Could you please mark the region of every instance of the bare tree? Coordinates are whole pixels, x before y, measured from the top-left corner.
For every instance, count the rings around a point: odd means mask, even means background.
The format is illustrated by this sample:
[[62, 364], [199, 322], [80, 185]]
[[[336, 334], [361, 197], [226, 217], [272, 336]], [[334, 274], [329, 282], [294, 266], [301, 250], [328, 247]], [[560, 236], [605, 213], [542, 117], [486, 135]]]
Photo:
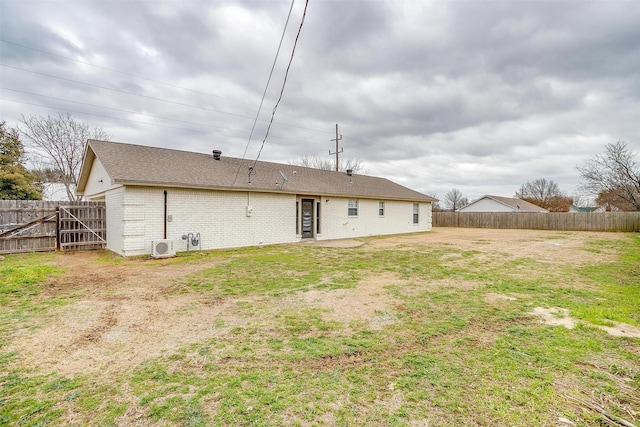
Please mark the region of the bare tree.
[[640, 168], [635, 161], [636, 153], [629, 149], [624, 141], [619, 141], [605, 145], [605, 152], [597, 155], [590, 159], [582, 166], [577, 167], [584, 180], [582, 188], [594, 195], [598, 196], [598, 202], [623, 210], [640, 211]]
[[469, 204], [468, 199], [462, 196], [462, 193], [457, 188], [453, 188], [445, 195], [444, 202], [446, 207], [453, 212], [457, 211], [463, 207]]
[[[313, 155], [303, 155], [297, 159], [288, 162], [289, 164], [299, 166], [325, 170], [335, 170], [335, 161], [321, 158], [318, 154]], [[344, 172], [352, 169], [353, 173], [366, 174], [367, 172], [364, 162], [359, 159], [341, 159], [339, 162], [339, 170]]]
[[105, 140], [109, 138], [109, 134], [100, 127], [93, 129], [86, 124], [78, 121], [68, 114], [59, 113], [55, 116], [21, 116], [20, 122], [25, 126], [19, 129], [40, 160], [39, 168], [53, 170], [59, 177], [60, 182], [65, 186], [67, 195], [70, 201], [75, 201], [80, 199], [75, 193], [85, 146], [88, 139], [100, 139]]
[[[440, 204], [440, 202], [441, 201], [437, 200], [433, 202], [432, 203], [432, 211], [435, 212], [441, 211], [443, 210]], [[431, 194], [426, 194], [429, 196], [435, 199], [439, 199], [438, 198], [436, 193]]]
[[547, 180], [544, 178], [540, 178], [533, 181], [530, 181], [522, 185], [519, 190], [515, 192], [515, 197], [522, 199], [529, 198], [543, 203], [550, 198], [560, 194], [562, 194], [557, 183], [552, 180]]
[[560, 189], [557, 183], [552, 180], [547, 180], [544, 178], [540, 178], [533, 181], [530, 181], [522, 185], [519, 190], [515, 193], [515, 197], [526, 201], [535, 205], [539, 206], [552, 212], [568, 212], [573, 202], [572, 198], [563, 193]]

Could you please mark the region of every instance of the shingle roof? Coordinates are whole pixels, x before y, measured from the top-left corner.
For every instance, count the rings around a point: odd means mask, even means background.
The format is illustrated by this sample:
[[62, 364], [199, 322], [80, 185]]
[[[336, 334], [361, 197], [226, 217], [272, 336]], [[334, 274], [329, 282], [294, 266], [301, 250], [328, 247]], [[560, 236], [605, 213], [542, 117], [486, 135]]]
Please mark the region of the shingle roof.
[[548, 212], [548, 210], [526, 201], [521, 199], [502, 197], [501, 196], [485, 195], [466, 206], [468, 206], [479, 201], [483, 199], [488, 198], [511, 207], [515, 210], [521, 212]]
[[343, 172], [329, 171], [284, 164], [257, 161], [249, 184], [249, 167], [253, 166], [253, 160], [241, 159], [221, 156], [220, 160], [215, 160], [212, 155], [161, 148], [94, 140], [88, 140], [78, 186], [78, 193], [83, 194], [94, 158], [98, 158], [115, 184], [246, 191], [304, 194], [330, 196], [349, 196], [365, 198], [383, 198], [393, 200], [403, 200], [431, 202], [435, 199], [383, 178], [356, 174], [350, 176]]

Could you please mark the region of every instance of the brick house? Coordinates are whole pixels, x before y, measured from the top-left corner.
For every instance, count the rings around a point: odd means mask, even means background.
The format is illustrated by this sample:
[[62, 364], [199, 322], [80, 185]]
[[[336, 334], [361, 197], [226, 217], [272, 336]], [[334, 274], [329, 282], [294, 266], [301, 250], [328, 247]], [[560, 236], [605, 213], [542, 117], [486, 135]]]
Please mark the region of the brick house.
[[88, 140], [76, 192], [90, 200], [105, 200], [107, 212], [107, 249], [125, 256], [152, 254], [154, 242], [163, 240], [175, 245], [175, 250], [210, 249], [297, 242], [306, 239], [324, 240], [427, 231], [431, 230], [431, 204], [435, 199], [383, 178], [281, 164], [226, 157], [216, 150], [212, 155], [137, 145], [93, 140]]

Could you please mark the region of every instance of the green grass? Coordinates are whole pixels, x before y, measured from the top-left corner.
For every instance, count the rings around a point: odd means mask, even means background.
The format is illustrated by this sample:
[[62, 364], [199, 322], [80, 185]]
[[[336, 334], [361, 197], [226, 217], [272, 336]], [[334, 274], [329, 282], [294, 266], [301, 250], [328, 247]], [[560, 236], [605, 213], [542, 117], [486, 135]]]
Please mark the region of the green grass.
[[579, 273], [590, 280], [598, 283], [599, 287], [593, 298], [582, 304], [572, 307], [571, 315], [595, 324], [609, 325], [611, 320], [640, 326], [640, 238], [636, 238], [618, 241], [613, 244], [609, 242], [593, 242], [594, 247], [603, 247], [609, 249], [616, 249], [620, 254], [619, 260], [611, 263], [603, 263], [592, 265], [579, 269]]
[[62, 273], [61, 269], [51, 264], [55, 258], [55, 254], [40, 254], [8, 255], [0, 264], [0, 425], [10, 425], [18, 423], [24, 426], [36, 426], [50, 424], [60, 417], [63, 410], [56, 407], [56, 403], [71, 390], [78, 387], [79, 383], [70, 379], [48, 375], [33, 375], [26, 369], [13, 369], [9, 367], [19, 355], [15, 352], [7, 349], [16, 329], [29, 326], [30, 319], [47, 314], [48, 310], [64, 305], [67, 301], [60, 297], [41, 298], [44, 284], [47, 279], [58, 276]]
[[[6, 256], [0, 264], [0, 352], [1, 352], [10, 333], [31, 317], [42, 313], [53, 306], [64, 304], [64, 300], [57, 298], [45, 299], [40, 301], [38, 297], [42, 291], [44, 282], [49, 278], [60, 275], [63, 270], [49, 264], [54, 258], [54, 254], [29, 254], [25, 255], [14, 255]], [[0, 354], [0, 364], [4, 355]]]
[[[294, 247], [271, 247], [269, 248], [252, 248], [234, 251], [234, 257], [225, 263], [192, 275], [187, 281], [187, 285], [198, 290], [207, 291], [215, 290], [215, 295], [254, 295], [265, 294], [277, 296], [311, 288], [326, 288], [333, 289], [354, 287], [357, 283], [358, 276], [344, 268], [343, 264], [330, 264], [337, 261], [337, 254], [333, 251], [320, 248]], [[319, 268], [318, 260], [323, 258], [326, 268]], [[314, 256], [308, 256], [315, 250]]]
[[61, 275], [62, 269], [49, 264], [54, 258], [54, 254], [28, 254], [26, 255], [15, 255], [5, 256], [4, 260], [0, 262], [0, 313], [0, 351], [3, 343], [8, 339], [8, 334], [30, 317], [41, 314], [52, 306], [64, 304], [64, 300], [59, 298], [52, 298], [41, 300], [38, 297], [42, 291], [44, 282], [49, 278]]
[[[569, 418], [579, 426], [605, 425], [599, 415], [566, 398], [599, 396], [607, 411], [638, 423], [640, 407], [640, 339], [612, 337], [595, 326], [614, 321], [640, 326], [640, 240], [634, 235], [605, 239], [600, 234], [581, 249], [588, 254], [610, 254], [611, 261], [581, 265], [481, 251], [486, 244], [477, 244], [478, 250], [462, 250], [449, 245], [406, 245], [392, 249], [369, 247], [338, 249], [290, 245], [187, 254], [169, 261], [142, 260], [148, 266], [206, 262], [214, 265], [176, 281], [170, 289], [176, 295], [193, 294], [204, 301], [223, 297], [242, 322], [229, 325], [223, 317], [210, 319], [216, 337], [188, 344], [160, 357], [154, 357], [112, 378], [97, 380], [88, 376], [66, 377], [54, 372], [42, 372], [21, 362], [21, 354], [10, 350], [14, 331], [28, 326], [31, 319], [50, 314], [69, 301], [41, 293], [47, 279], [64, 273], [51, 265], [55, 254], [8, 257], [0, 264], [1, 332], [0, 361], [0, 425], [86, 425], [121, 425], [126, 414], [134, 413], [141, 424], [175, 426], [236, 425], [312, 425], [433, 426], [556, 425], [558, 417]], [[391, 275], [398, 279], [383, 287], [390, 304], [374, 315], [391, 320], [380, 327], [366, 319], [347, 321], [324, 307], [292, 305], [291, 298], [312, 290], [326, 292], [353, 290], [361, 280], [378, 275]], [[574, 329], [544, 325], [529, 314], [537, 306], [566, 308], [579, 323]], [[96, 262], [126, 268], [139, 262], [103, 255]], [[516, 299], [492, 301], [486, 298], [499, 293]]]
[[41, 290], [42, 282], [49, 277], [61, 273], [60, 269], [47, 263], [52, 261], [54, 257], [53, 254], [30, 254], [26, 255], [21, 255], [5, 256], [5, 258], [0, 264], [0, 276], [2, 279], [0, 282], [0, 302], [3, 306], [10, 305], [15, 302], [20, 302], [27, 298], [37, 295]]

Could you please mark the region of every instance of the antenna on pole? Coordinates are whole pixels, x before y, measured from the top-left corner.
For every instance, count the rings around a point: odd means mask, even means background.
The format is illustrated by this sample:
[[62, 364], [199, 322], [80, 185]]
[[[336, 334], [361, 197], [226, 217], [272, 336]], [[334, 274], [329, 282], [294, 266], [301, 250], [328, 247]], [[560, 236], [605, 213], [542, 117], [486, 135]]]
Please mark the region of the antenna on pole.
[[329, 151], [329, 155], [334, 155], [335, 153], [336, 159], [336, 166], [335, 170], [339, 172], [339, 154], [343, 152], [343, 148], [339, 148], [338, 141], [342, 140], [342, 135], [338, 135], [338, 124], [336, 124], [336, 138], [331, 140], [336, 142], [336, 150], [333, 154], [330, 149]]

